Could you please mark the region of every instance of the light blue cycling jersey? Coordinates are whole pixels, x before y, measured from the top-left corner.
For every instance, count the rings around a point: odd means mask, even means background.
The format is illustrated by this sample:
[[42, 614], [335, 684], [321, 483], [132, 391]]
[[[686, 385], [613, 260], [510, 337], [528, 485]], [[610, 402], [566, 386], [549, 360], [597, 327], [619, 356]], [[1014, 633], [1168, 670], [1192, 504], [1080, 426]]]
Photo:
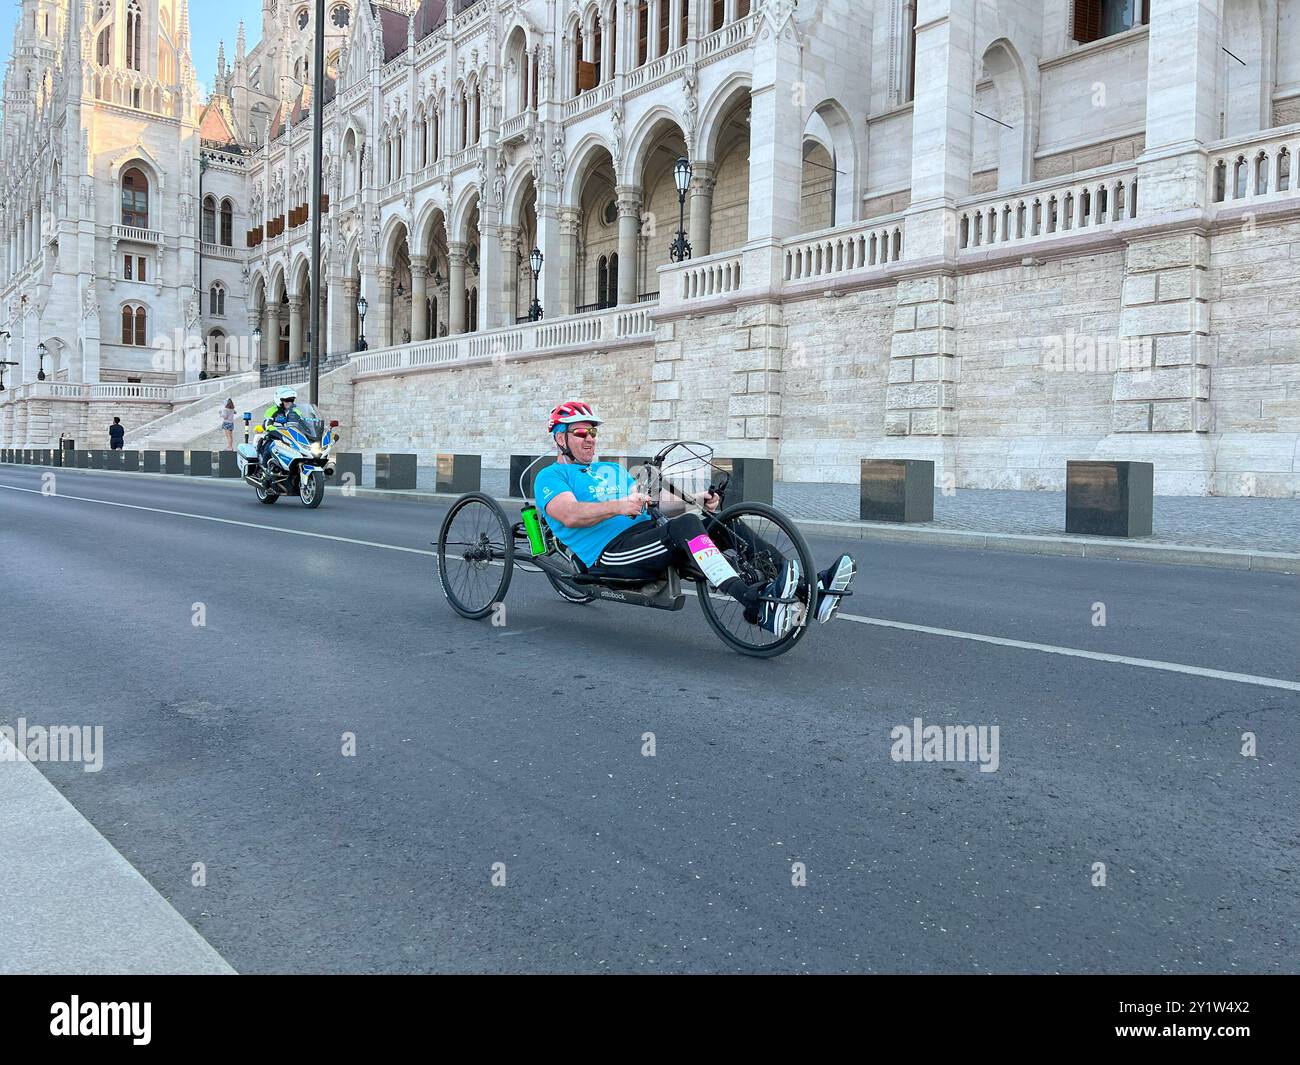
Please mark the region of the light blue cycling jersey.
[[644, 512], [637, 518], [618, 515], [609, 517], [592, 526], [571, 528], [562, 524], [545, 511], [552, 500], [566, 492], [572, 492], [576, 500], [583, 503], [605, 502], [629, 496], [635, 488], [635, 480], [621, 464], [608, 462], [596, 462], [587, 467], [573, 463], [556, 463], [543, 469], [537, 474], [534, 485], [536, 503], [558, 540], [571, 549], [588, 566], [594, 565], [605, 547], [628, 527], [651, 520]]

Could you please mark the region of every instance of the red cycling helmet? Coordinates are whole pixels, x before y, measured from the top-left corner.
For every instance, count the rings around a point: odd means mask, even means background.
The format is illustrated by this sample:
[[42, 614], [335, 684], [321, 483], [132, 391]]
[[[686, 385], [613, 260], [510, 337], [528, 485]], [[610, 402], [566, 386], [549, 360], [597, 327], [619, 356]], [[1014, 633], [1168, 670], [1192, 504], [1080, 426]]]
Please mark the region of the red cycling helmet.
[[558, 427], [583, 422], [589, 422], [596, 425], [602, 424], [602, 420], [596, 414], [592, 407], [583, 401], [568, 401], [555, 406], [550, 415], [548, 433], [553, 434]]

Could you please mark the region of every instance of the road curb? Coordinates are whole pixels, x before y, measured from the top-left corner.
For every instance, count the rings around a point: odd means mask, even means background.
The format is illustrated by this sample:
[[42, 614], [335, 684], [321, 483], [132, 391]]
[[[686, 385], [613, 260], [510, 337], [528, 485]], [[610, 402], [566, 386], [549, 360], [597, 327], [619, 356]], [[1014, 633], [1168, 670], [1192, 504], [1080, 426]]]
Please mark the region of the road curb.
[[[1300, 553], [1227, 549], [1185, 544], [1145, 543], [1098, 538], [1034, 535], [925, 527], [897, 526], [885, 523], [814, 520], [795, 520], [803, 533], [842, 539], [931, 545], [938, 547], [1117, 561], [1128, 561], [1286, 574], [1300, 573]], [[403, 490], [385, 490], [360, 487], [353, 489], [356, 498], [411, 503], [451, 503], [458, 494]], [[68, 472], [101, 476], [172, 480], [187, 484], [213, 484], [236, 488], [248, 488], [240, 478], [197, 479], [170, 474], [84, 469], [79, 468]], [[18, 463], [2, 463], [15, 468], [58, 472], [59, 468]], [[521, 498], [498, 498], [502, 504], [513, 507], [522, 506]]]

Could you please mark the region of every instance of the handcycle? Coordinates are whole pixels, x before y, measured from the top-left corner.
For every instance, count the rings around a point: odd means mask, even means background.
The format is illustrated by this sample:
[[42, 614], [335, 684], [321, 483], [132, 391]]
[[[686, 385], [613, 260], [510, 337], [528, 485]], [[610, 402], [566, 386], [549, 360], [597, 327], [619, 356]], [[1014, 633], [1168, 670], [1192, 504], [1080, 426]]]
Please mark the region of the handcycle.
[[[765, 584], [775, 579], [789, 557], [799, 559], [801, 574], [794, 596], [783, 601], [764, 596], [765, 601], [790, 603], [796, 612], [796, 624], [781, 638], [745, 619], [743, 606], [732, 597], [711, 589], [692, 558], [666, 568], [663, 578], [649, 582], [592, 572], [555, 536], [527, 491], [520, 521], [512, 523], [497, 500], [481, 492], [465, 494], [452, 503], [436, 542], [438, 575], [443, 593], [452, 609], [467, 619], [486, 619], [504, 602], [515, 570], [544, 574], [557, 593], [570, 604], [583, 605], [599, 600], [668, 611], [680, 611], [686, 602], [683, 584], [695, 583], [697, 599], [710, 626], [725, 643], [744, 655], [771, 658], [790, 650], [806, 635], [817, 605], [817, 576], [812, 552], [794, 522], [772, 506], [754, 501], [724, 505], [729, 473], [713, 463], [713, 450], [700, 442], [679, 441], [667, 446], [636, 472], [638, 487], [653, 501], [646, 507], [652, 521], [666, 523], [663, 506], [696, 507], [706, 489], [723, 499], [716, 513], [701, 509], [700, 517], [711, 538], [746, 584]], [[537, 458], [520, 477], [521, 485], [530, 485], [528, 474], [549, 456]]]

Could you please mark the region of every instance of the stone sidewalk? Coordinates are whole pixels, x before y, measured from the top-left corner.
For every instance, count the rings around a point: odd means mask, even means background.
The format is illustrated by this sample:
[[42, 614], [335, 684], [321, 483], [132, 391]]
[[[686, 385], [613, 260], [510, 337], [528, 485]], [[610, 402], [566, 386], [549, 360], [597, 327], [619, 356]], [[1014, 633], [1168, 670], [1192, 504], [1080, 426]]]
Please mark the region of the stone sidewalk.
[[[1126, 542], [1153, 544], [1173, 544], [1233, 550], [1300, 552], [1300, 499], [1155, 496], [1152, 536]], [[935, 489], [934, 522], [907, 526], [910, 528], [1041, 536], [1065, 536], [1065, 492], [960, 489], [947, 496]], [[774, 487], [773, 503], [799, 521], [858, 521], [858, 485], [852, 484], [778, 482]], [[482, 472], [482, 490], [498, 497], [506, 497], [509, 470], [484, 468]], [[434, 492], [436, 470], [421, 465], [417, 471], [417, 492]], [[362, 485], [374, 485], [374, 465], [364, 466]]]

